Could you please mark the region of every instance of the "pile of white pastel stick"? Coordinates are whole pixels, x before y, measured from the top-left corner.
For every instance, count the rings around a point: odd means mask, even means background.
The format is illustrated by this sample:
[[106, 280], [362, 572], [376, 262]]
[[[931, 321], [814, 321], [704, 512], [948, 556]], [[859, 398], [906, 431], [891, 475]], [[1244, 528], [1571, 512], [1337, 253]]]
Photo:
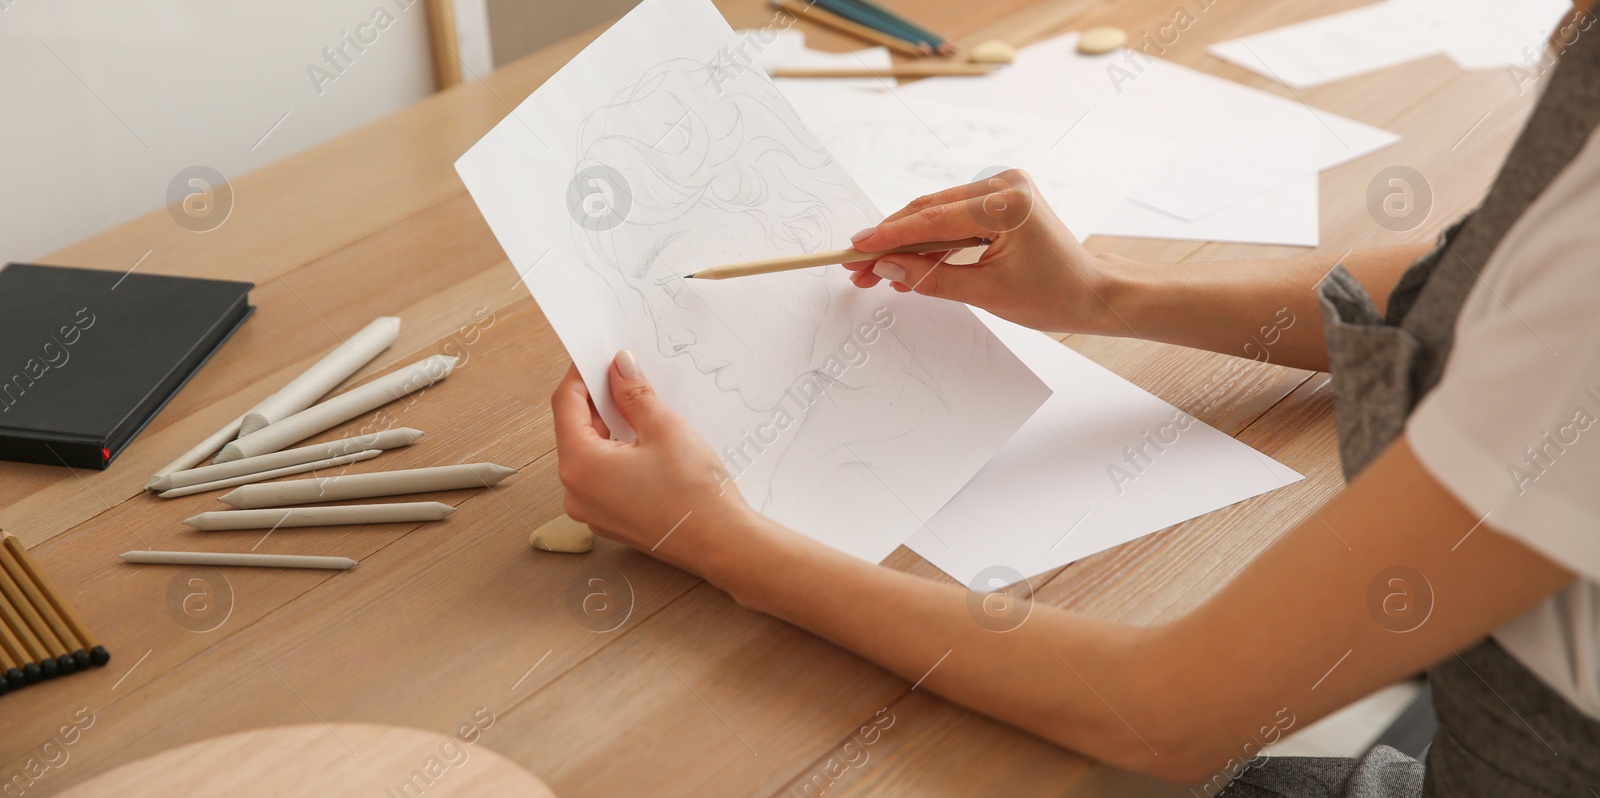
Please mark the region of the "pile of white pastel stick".
[[[325, 396], [376, 358], [398, 338], [401, 321], [398, 317], [379, 317], [283, 387], [150, 477], [145, 488], [167, 499], [233, 487], [219, 498], [230, 510], [201, 513], [183, 521], [187, 526], [206, 531], [439, 521], [454, 513], [455, 507], [439, 502], [352, 504], [307, 507], [303, 505], [492, 486], [516, 471], [490, 462], [269, 482], [275, 478], [348, 465], [377, 457], [385, 451], [415, 444], [424, 433], [403, 426], [296, 448], [287, 448], [448, 378], [458, 361], [454, 357], [436, 354], [323, 400]], [[340, 557], [218, 552], [130, 551], [121, 555], [124, 560], [139, 563], [340, 569], [355, 568], [356, 560]], [[200, 464], [214, 455], [211, 465]]]

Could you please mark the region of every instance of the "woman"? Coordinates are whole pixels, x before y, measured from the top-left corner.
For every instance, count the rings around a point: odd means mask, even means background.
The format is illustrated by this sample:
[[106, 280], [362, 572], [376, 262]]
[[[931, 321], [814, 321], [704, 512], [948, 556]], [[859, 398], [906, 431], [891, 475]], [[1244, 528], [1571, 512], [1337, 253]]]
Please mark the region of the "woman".
[[[945, 265], [938, 256], [897, 255], [850, 266], [855, 284], [966, 302], [1036, 329], [1141, 337], [1236, 354], [1263, 319], [1323, 313], [1324, 331], [1292, 325], [1273, 348], [1279, 364], [1332, 372], [1347, 486], [1188, 617], [1154, 628], [1129, 627], [1040, 606], [1019, 628], [1000, 635], [973, 621], [964, 590], [864, 563], [818, 545], [760, 516], [723, 483], [719, 458], [654, 394], [630, 353], [618, 353], [608, 386], [639, 439], [613, 443], [574, 371], [552, 397], [567, 512], [595, 530], [701, 576], [745, 605], [808, 629], [964, 705], [1101, 760], [1191, 784], [1224, 770], [1230, 795], [1576, 795], [1600, 788], [1600, 450], [1600, 317], [1593, 307], [1600, 281], [1600, 49], [1589, 35], [1571, 45], [1481, 209], [1446, 232], [1439, 245], [1263, 261], [1160, 266], [1087, 253], [1018, 172], [925, 197], [853, 239], [864, 252], [982, 234], [994, 241], [976, 265]], [[1384, 747], [1359, 760], [1275, 759], [1242, 773], [1230, 764], [1250, 759], [1289, 715], [1304, 723], [1426, 668], [1440, 725], [1425, 766]], [[1431, 613], [1412, 629], [1387, 623], [1383, 601], [1431, 595]]]

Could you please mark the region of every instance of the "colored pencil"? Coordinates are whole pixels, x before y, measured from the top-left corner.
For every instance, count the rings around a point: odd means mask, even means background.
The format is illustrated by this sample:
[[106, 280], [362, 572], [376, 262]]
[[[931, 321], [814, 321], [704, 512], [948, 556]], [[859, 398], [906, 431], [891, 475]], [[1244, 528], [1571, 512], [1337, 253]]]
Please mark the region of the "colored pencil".
[[775, 4], [800, 18], [808, 19], [823, 25], [885, 47], [905, 55], [922, 56], [931, 54], [931, 49], [926, 53], [905, 40], [857, 23], [802, 0], [775, 0]]
[[955, 51], [944, 39], [917, 25], [905, 17], [870, 0], [809, 0], [814, 4], [823, 6], [837, 14], [903, 39], [920, 47], [926, 47], [931, 51], [945, 56]]

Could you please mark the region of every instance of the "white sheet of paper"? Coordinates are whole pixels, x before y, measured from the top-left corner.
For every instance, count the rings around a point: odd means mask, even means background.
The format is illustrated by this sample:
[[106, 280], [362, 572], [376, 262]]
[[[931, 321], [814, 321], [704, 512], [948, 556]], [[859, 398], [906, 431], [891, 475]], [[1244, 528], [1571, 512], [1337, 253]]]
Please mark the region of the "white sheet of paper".
[[1182, 132], [1176, 151], [1130, 198], [1180, 219], [1195, 219], [1394, 143], [1400, 138], [1389, 132], [1125, 48], [1099, 57], [1075, 53], [1076, 34], [1067, 34], [1024, 48], [1013, 65], [986, 77], [932, 78], [901, 87], [901, 94], [977, 108], [990, 108], [1044, 118], [1063, 132], [1091, 118], [1133, 130]]
[[1318, 175], [1307, 175], [1256, 197], [1247, 199], [1192, 220], [1183, 220], [1129, 200], [1116, 207], [1098, 226], [1096, 231], [1103, 235], [1204, 241], [1316, 247], [1320, 240], [1319, 184]]
[[967, 183], [1010, 167], [1025, 169], [1033, 177], [1050, 206], [1074, 234], [1083, 239], [1096, 232], [1101, 220], [1164, 162], [1174, 149], [1172, 141], [1140, 131], [1112, 128], [1091, 119], [1064, 135], [1037, 119], [994, 111], [979, 111], [916, 98], [895, 98], [825, 86], [783, 86], [786, 94], [828, 148], [880, 208], [898, 210], [918, 196]]
[[1488, 69], [1536, 61], [1554, 27], [1571, 4], [1566, 0], [1389, 0], [1211, 45], [1208, 50], [1218, 57], [1298, 90], [1415, 60], [1436, 53], [1446, 53], [1464, 69]]
[[1043, 402], [1050, 392], [965, 306], [897, 292], [854, 289], [836, 266], [721, 281], [684, 280], [681, 276], [713, 265], [849, 246], [848, 236], [882, 217], [803, 123], [765, 73], [731, 57], [738, 39], [708, 0], [645, 0], [533, 93], [457, 162], [457, 169], [492, 230], [572, 357], [614, 437], [634, 437], [610, 398], [608, 372], [615, 352], [631, 348], [656, 390], [721, 454], [743, 495], [760, 511], [826, 544], [869, 561], [879, 561], [959, 490]]
[[[985, 322], [1055, 390], [1051, 398], [984, 469], [905, 545], [960, 582], [970, 586], [982, 573], [985, 590], [991, 588], [989, 568], [1010, 569], [1009, 581], [1035, 575], [1301, 479], [1301, 475], [1141, 389], [1052, 338], [981, 312]], [[1196, 391], [1216, 390], [1219, 383], [1196, 386]], [[1316, 319], [1297, 319], [1291, 323], [1316, 324]]]
[[[1473, 13], [1468, 23], [1469, 31], [1444, 46], [1444, 52], [1464, 70], [1517, 67], [1522, 73], [1514, 73], [1513, 83], [1520, 77], [1542, 74], [1541, 62], [1552, 33], [1572, 7], [1570, 0], [1528, 0], [1516, 3], [1502, 3], [1491, 0], [1471, 0]], [[1389, 0], [1393, 2], [1430, 2], [1441, 6], [1440, 0]]]
[[1418, 3], [1382, 2], [1208, 46], [1208, 51], [1217, 57], [1294, 88], [1305, 88], [1411, 61], [1439, 51], [1448, 33], [1435, 25], [1428, 6]]

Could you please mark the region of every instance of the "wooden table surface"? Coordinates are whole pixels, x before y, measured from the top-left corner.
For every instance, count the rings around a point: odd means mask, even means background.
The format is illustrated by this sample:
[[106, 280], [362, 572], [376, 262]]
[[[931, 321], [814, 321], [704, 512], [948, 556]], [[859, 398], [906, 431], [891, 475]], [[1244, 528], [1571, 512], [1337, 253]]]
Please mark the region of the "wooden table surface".
[[[51, 255], [47, 263], [254, 281], [258, 313], [105, 473], [0, 463], [0, 526], [20, 536], [113, 652], [111, 665], [0, 697], [0, 785], [27, 773], [38, 796], [178, 745], [253, 728], [324, 722], [395, 724], [445, 733], [486, 710], [494, 718], [481, 743], [534, 772], [562, 796], [704, 795], [1000, 794], [1025, 795], [1163, 793], [1171, 788], [1112, 770], [947, 702], [811, 635], [742, 608], [700, 580], [604, 541], [587, 557], [530, 552], [528, 531], [562, 512], [547, 398], [569, 361], [451, 168], [454, 159], [598, 33], [598, 28], [233, 182], [235, 209], [220, 229], [195, 234], [158, 211]], [[1428, 239], [1480, 199], [1532, 102], [1501, 70], [1462, 72], [1441, 55], [1297, 93], [1206, 55], [1205, 44], [1362, 4], [1236, 0], [890, 1], [965, 46], [993, 37], [1022, 44], [1087, 25], [1112, 24], [1168, 42], [1168, 59], [1405, 135], [1400, 144], [1322, 174], [1321, 248], [1331, 251]], [[150, 473], [299, 373], [337, 342], [380, 314], [404, 318], [403, 334], [358, 380], [439, 351], [464, 359], [453, 377], [376, 421], [426, 430], [419, 445], [386, 454], [371, 470], [489, 460], [522, 470], [494, 489], [438, 494], [461, 510], [443, 524], [278, 531], [264, 542], [245, 532], [201, 538], [178, 521], [215, 505], [213, 494], [164, 501], [140, 491]], [[1157, 623], [1191, 610], [1340, 485], [1327, 375], [1132, 340], [1069, 336], [1066, 343], [1150, 391], [1305, 474], [1308, 479], [1035, 578], [1036, 600], [1126, 622]], [[132, 548], [251, 550], [356, 557], [361, 567], [344, 573], [132, 567], [115, 556]], [[1430, 181], [1435, 205], [1420, 228], [1399, 234], [1375, 224], [1364, 201], [1369, 181], [1387, 165], [1410, 165]], [[1293, 248], [1097, 238], [1090, 247], [1138, 258], [1191, 261], [1301, 253]], [[569, 607], [599, 578], [630, 611], [615, 630], [591, 631]], [[720, 0], [734, 27], [760, 27], [773, 17], [760, 0]], [[51, 736], [86, 708], [95, 723], [54, 756]], [[902, 547], [887, 565], [934, 579], [949, 579]], [[843, 50], [854, 42], [807, 27], [812, 45]]]

